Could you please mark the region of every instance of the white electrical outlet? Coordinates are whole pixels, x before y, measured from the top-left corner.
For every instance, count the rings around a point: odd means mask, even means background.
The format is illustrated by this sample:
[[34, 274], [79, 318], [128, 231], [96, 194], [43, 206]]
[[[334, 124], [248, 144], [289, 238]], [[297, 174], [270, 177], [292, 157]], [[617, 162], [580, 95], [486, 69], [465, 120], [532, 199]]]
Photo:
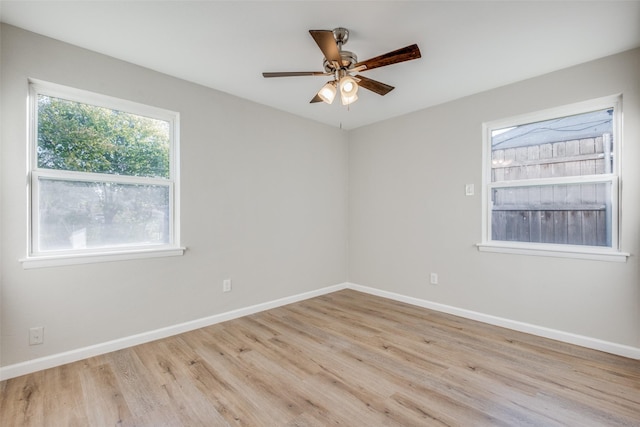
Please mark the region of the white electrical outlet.
[[36, 345], [43, 344], [44, 338], [44, 327], [34, 327], [29, 329], [29, 345]]
[[431, 273], [430, 276], [430, 283], [433, 285], [437, 285], [438, 283], [438, 274], [436, 273]]
[[224, 280], [223, 281], [223, 292], [229, 292], [232, 290], [232, 286], [231, 279], [226, 279]]

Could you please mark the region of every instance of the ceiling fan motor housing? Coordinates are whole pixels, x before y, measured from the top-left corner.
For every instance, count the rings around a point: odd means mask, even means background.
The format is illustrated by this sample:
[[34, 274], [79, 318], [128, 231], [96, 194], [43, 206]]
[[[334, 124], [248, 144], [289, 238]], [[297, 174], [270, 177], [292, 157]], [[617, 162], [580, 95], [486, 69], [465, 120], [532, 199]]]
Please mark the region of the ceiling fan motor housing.
[[339, 69], [347, 70], [353, 67], [353, 65], [357, 63], [357, 57], [355, 53], [348, 51], [343, 51], [342, 48], [344, 44], [346, 44], [349, 38], [349, 30], [343, 27], [338, 27], [331, 30], [336, 41], [341, 58], [341, 65], [337, 68], [325, 58], [323, 64], [325, 71], [329, 73], [335, 73]]
[[[348, 51], [340, 51], [340, 55], [342, 60], [341, 69], [349, 69], [353, 67], [357, 62], [357, 56], [355, 53]], [[325, 58], [323, 62], [324, 70], [329, 73], [334, 73], [336, 70], [333, 63], [330, 62]]]

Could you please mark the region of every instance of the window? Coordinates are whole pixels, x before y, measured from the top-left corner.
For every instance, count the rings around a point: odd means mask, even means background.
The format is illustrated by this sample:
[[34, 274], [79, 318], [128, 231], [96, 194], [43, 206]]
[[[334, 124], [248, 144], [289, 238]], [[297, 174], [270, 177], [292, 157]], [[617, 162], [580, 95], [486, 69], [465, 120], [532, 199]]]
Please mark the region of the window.
[[479, 245], [480, 250], [579, 257], [623, 261], [627, 258], [619, 250], [619, 193], [621, 97], [613, 97], [484, 124], [484, 169], [483, 196], [484, 200], [483, 243]]
[[96, 94], [42, 82], [30, 82], [31, 141], [30, 149], [30, 249], [26, 264], [46, 260], [42, 265], [95, 261], [140, 256], [155, 256], [181, 254], [178, 231], [177, 113]]

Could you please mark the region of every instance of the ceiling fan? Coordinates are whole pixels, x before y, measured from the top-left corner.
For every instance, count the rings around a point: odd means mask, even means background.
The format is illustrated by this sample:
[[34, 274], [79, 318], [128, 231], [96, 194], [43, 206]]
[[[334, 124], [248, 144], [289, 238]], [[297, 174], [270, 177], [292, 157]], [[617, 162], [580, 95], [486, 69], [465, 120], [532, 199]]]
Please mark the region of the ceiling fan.
[[264, 78], [280, 77], [303, 76], [330, 76], [334, 78], [326, 83], [309, 103], [324, 102], [331, 104], [339, 90], [342, 104], [349, 105], [358, 99], [357, 93], [359, 86], [381, 95], [385, 95], [395, 88], [394, 87], [363, 76], [359, 74], [353, 74], [397, 63], [420, 58], [421, 54], [417, 44], [410, 45], [375, 57], [364, 61], [359, 62], [355, 53], [341, 49], [348, 42], [349, 32], [346, 28], [339, 27], [332, 30], [308, 30], [324, 55], [323, 71], [299, 72], [262, 72]]

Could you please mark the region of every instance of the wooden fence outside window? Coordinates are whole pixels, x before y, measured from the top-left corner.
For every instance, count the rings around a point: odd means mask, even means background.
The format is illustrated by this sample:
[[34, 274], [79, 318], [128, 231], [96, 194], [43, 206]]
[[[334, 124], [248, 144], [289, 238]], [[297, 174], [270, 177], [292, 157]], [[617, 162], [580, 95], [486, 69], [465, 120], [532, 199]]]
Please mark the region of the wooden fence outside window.
[[[491, 228], [491, 240], [567, 244], [597, 246], [611, 246], [611, 182], [560, 184], [493, 188], [491, 196], [492, 205]], [[610, 174], [612, 166], [612, 143], [610, 133], [598, 137], [492, 150], [492, 182], [539, 179], [544, 178]]]

